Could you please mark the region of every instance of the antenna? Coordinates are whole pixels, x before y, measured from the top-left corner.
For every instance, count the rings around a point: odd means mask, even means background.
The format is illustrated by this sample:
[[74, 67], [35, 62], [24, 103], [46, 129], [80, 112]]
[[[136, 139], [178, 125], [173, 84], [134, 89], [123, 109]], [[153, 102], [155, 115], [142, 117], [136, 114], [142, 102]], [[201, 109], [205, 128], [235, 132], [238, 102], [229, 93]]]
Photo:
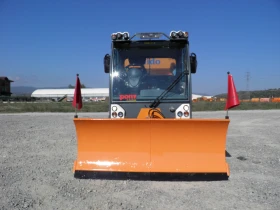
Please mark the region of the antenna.
[[250, 90], [249, 86], [250, 82], [250, 72], [246, 72], [246, 86], [247, 96], [250, 101]]

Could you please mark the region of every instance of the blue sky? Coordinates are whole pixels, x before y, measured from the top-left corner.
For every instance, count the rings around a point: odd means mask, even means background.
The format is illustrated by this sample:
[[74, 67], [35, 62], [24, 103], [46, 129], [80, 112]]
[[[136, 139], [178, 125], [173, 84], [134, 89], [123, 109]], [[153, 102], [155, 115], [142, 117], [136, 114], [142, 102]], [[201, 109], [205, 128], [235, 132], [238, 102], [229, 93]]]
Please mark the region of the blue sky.
[[237, 90], [246, 90], [246, 72], [250, 72], [250, 90], [274, 88], [280, 88], [280, 0], [237, 0], [233, 1], [217, 0], [176, 1], [104, 1], [86, 0], [82, 1], [66, 0], [47, 0], [43, 1], [33, 0], [0, 0], [0, 76], [8, 76], [14, 80], [13, 86], [60, 87], [75, 83], [76, 72], [80, 74], [81, 82], [90, 87], [108, 87], [108, 75], [103, 72], [103, 58], [105, 54], [110, 52], [110, 33], [121, 31], [127, 31], [131, 34], [142, 31], [161, 31], [168, 34], [172, 30], [184, 30], [190, 33], [190, 51], [196, 53], [198, 58], [198, 71], [193, 77], [193, 92], [215, 94], [227, 91], [227, 71], [232, 72]]

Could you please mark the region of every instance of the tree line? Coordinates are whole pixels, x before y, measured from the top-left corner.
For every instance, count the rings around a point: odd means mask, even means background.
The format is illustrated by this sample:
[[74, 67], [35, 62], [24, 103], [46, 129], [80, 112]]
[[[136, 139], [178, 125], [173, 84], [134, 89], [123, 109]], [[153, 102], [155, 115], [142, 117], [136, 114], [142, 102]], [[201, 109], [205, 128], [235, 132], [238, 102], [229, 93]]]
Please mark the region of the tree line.
[[[261, 90], [251, 91], [238, 91], [238, 95], [240, 100], [244, 99], [255, 98], [265, 98], [280, 97], [280, 88], [276, 88], [274, 89]], [[227, 93], [222, 93], [224, 94], [219, 94], [214, 97], [222, 98], [226, 98], [227, 97]]]

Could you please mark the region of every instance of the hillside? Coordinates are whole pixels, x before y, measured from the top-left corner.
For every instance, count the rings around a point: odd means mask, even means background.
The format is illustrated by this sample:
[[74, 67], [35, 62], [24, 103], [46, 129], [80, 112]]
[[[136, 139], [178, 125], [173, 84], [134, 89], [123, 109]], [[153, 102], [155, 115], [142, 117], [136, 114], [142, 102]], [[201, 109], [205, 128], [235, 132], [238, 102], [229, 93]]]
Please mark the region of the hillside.
[[69, 88], [67, 87], [48, 87], [38, 88], [30, 86], [11, 86], [11, 91], [13, 94], [14, 95], [31, 95], [35, 90], [40, 89], [56, 89]]
[[[238, 93], [239, 99], [249, 99], [249, 94], [250, 96], [250, 98], [263, 98], [276, 97], [280, 97], [280, 88], [274, 88], [276, 89], [261, 90], [257, 90], [246, 92], [248, 91], [239, 91]], [[227, 97], [227, 93], [225, 93], [216, 95], [214, 96], [220, 98], [225, 98]]]
[[15, 86], [17, 87], [11, 86], [11, 91], [13, 94], [14, 95], [29, 95], [37, 89], [38, 88], [27, 86]]

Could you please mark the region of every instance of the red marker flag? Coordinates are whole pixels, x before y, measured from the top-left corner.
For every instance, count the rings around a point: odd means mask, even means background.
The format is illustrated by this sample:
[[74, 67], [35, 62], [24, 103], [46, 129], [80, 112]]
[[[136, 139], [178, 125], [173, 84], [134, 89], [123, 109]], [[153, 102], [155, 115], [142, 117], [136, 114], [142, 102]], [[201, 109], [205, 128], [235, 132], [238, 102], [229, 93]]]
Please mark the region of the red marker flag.
[[72, 106], [80, 110], [82, 107], [83, 106], [82, 101], [81, 87], [78, 73], [77, 75], [76, 84], [75, 88], [74, 97], [72, 104]]
[[228, 92], [227, 99], [226, 103], [225, 110], [230, 109], [239, 105], [240, 105], [240, 104], [237, 92], [236, 91], [235, 84], [234, 86], [234, 81], [232, 76], [228, 71]]

